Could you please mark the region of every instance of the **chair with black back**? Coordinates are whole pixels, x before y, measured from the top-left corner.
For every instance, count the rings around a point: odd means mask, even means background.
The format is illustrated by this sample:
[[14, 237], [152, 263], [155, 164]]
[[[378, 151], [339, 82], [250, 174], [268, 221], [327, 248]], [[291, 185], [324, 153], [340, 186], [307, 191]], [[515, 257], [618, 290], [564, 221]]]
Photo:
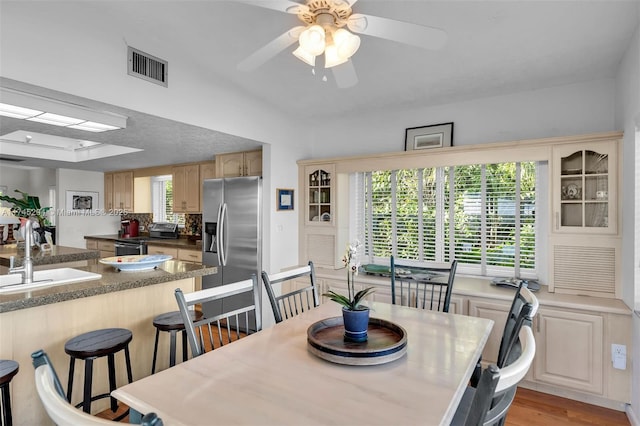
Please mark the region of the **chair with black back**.
[[[276, 324], [320, 305], [313, 264], [310, 260], [307, 266], [301, 267], [286, 271], [272, 274], [262, 271], [262, 278], [273, 312]], [[285, 291], [281, 288], [286, 284], [291, 284], [293, 288]], [[281, 285], [280, 294], [276, 296], [277, 289], [277, 285]]]
[[[500, 368], [505, 367], [509, 362], [509, 356], [512, 349], [517, 340], [521, 327], [527, 318], [534, 318], [539, 307], [539, 303], [535, 295], [528, 289], [523, 280], [516, 290], [504, 326], [497, 358], [496, 365]], [[480, 378], [481, 369], [481, 360], [479, 360], [470, 381], [470, 386], [476, 387]]]
[[[36, 389], [47, 414], [56, 425], [77, 425], [100, 426], [113, 425], [117, 422], [93, 416], [75, 407], [68, 402], [60, 381], [52, 364], [46, 353], [42, 349], [32, 353], [33, 364], [35, 371], [35, 379]], [[142, 417], [142, 426], [162, 426], [162, 422], [155, 413], [149, 413]]]
[[395, 263], [394, 256], [390, 256], [390, 265], [392, 303], [413, 307], [444, 312], [448, 313], [457, 265], [456, 259], [446, 264], [439, 264], [435, 266], [423, 266], [403, 265]]
[[531, 326], [531, 317], [526, 317], [516, 340], [517, 356], [507, 367], [499, 368], [494, 364], [489, 365], [482, 373], [477, 388], [467, 387], [451, 423], [454, 426], [464, 425], [469, 426], [503, 425], [510, 407], [514, 399], [518, 385], [524, 377], [531, 366], [535, 355], [535, 341]]
[[[233, 342], [249, 334], [261, 330], [261, 317], [260, 300], [261, 294], [256, 276], [252, 275], [250, 279], [184, 294], [181, 289], [175, 289], [175, 296], [182, 316], [193, 358], [217, 347]], [[222, 299], [222, 312], [215, 315], [209, 315], [193, 322], [191, 312], [196, 306]], [[225, 309], [230, 297], [251, 292], [253, 303], [237, 308]]]

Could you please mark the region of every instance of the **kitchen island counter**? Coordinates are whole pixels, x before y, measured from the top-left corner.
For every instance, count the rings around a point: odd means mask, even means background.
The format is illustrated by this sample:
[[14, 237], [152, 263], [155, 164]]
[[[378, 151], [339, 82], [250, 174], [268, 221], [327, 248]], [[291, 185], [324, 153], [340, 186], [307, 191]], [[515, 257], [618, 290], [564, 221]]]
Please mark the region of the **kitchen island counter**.
[[174, 260], [169, 260], [152, 270], [128, 272], [119, 272], [111, 266], [99, 264], [75, 268], [81, 270], [97, 273], [102, 275], [101, 279], [60, 285], [7, 294], [0, 294], [0, 313], [29, 308], [70, 300], [94, 296], [102, 294], [142, 287], [173, 281], [218, 273], [217, 268], [209, 266]]
[[[70, 247], [52, 245], [51, 251], [44, 251], [37, 248], [33, 248], [31, 253], [34, 266], [55, 264], [88, 260], [100, 258], [99, 250], [94, 250]], [[11, 256], [14, 256], [14, 266], [18, 267], [23, 265], [24, 251], [22, 248], [18, 249], [17, 244], [0, 245], [0, 266], [9, 267]]]

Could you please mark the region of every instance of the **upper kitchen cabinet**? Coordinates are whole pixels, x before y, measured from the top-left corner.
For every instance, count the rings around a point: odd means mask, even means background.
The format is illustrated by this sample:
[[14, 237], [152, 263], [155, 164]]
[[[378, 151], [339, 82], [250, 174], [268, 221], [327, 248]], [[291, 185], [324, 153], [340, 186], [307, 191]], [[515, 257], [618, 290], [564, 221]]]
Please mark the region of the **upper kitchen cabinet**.
[[202, 183], [200, 177], [200, 164], [188, 164], [190, 165], [176, 166], [173, 167], [173, 209], [174, 213], [191, 213], [200, 211], [200, 205], [201, 189]]
[[216, 177], [215, 161], [209, 161], [211, 162], [201, 163], [199, 167], [200, 167], [199, 171], [200, 175], [200, 184], [199, 188], [200, 196], [200, 204], [201, 208], [204, 204], [203, 195], [203, 181], [207, 179], [212, 179]]
[[126, 210], [130, 212], [134, 212], [134, 187], [133, 172], [129, 171], [125, 172], [119, 172], [105, 173], [104, 176], [105, 200], [105, 209], [108, 211], [116, 209], [121, 210]]
[[216, 155], [215, 163], [216, 165], [216, 177], [221, 178], [228, 177], [251, 176], [262, 176], [262, 150], [256, 150], [254, 151], [238, 152], [234, 153], [220, 154]]
[[618, 140], [603, 141], [553, 146], [553, 203], [554, 209], [553, 226], [554, 232], [565, 233], [598, 234], [617, 234], [617, 189], [618, 169], [617, 162]]

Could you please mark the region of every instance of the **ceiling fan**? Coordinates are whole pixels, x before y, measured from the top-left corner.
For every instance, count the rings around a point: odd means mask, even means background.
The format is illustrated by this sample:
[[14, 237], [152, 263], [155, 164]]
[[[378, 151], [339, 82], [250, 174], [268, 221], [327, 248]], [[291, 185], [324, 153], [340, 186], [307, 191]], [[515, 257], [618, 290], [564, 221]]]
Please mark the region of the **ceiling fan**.
[[287, 0], [240, 0], [244, 3], [296, 15], [304, 24], [290, 29], [250, 55], [238, 64], [237, 68], [242, 71], [252, 71], [296, 42], [300, 45], [292, 53], [305, 63], [315, 67], [317, 57], [324, 57], [324, 68], [331, 68], [338, 87], [345, 88], [355, 85], [358, 79], [350, 58], [360, 47], [360, 37], [354, 33], [387, 39], [425, 49], [436, 50], [443, 47], [447, 39], [447, 34], [443, 30], [370, 15], [353, 13], [352, 7], [358, 0], [302, 0], [305, 4]]

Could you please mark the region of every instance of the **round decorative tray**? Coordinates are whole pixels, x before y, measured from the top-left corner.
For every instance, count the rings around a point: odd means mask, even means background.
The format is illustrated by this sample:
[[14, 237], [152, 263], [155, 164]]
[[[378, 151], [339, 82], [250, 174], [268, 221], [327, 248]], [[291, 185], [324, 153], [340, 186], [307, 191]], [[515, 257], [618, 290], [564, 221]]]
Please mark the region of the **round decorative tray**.
[[173, 258], [169, 255], [126, 255], [124, 256], [117, 256], [100, 259], [100, 263], [112, 266], [121, 271], [141, 271], [154, 269], [162, 263]]
[[401, 357], [406, 353], [407, 345], [407, 334], [403, 327], [396, 324], [382, 319], [374, 318], [369, 318], [368, 335], [368, 340], [364, 342], [344, 342], [344, 333], [343, 318], [339, 316], [325, 319], [312, 324], [307, 331], [308, 350], [318, 357], [334, 363], [350, 365], [375, 365], [390, 362]]

